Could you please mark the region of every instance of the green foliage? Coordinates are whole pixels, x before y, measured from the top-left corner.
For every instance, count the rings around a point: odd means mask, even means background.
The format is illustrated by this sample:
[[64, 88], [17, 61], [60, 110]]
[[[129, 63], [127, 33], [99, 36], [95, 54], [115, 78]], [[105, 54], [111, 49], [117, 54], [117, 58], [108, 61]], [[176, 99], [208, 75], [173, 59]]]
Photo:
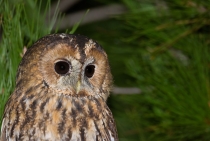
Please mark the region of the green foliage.
[[209, 5], [196, 1], [184, 1], [180, 0], [170, 1], [150, 1], [146, 0], [140, 1], [135, 1], [123, 0], [130, 11], [118, 19], [126, 25], [124, 29], [129, 34], [124, 34], [123, 38], [124, 44], [130, 44], [130, 49], [133, 49], [133, 54], [125, 63], [127, 67], [127, 74], [131, 76], [134, 80], [134, 84], [138, 85], [143, 94], [130, 97], [126, 96], [113, 96], [110, 102], [119, 104], [112, 104], [114, 111], [119, 111], [114, 113], [118, 123], [118, 128], [120, 132], [120, 136], [122, 140], [150, 140], [185, 141], [210, 140], [210, 129], [209, 82], [209, 63], [210, 59], [209, 54], [210, 53], [208, 36], [209, 20]]
[[[24, 46], [28, 47], [35, 41], [39, 38], [47, 34], [49, 34], [52, 29], [55, 20], [57, 16], [57, 12], [50, 21], [52, 21], [50, 25], [45, 25], [45, 17], [49, 11], [50, 1], [48, 0], [43, 12], [42, 8], [41, 10], [42, 1], [20, 0], [16, 1], [6, 0], [2, 0], [0, 6], [0, 14], [1, 12], [0, 19], [0, 25], [3, 31], [2, 38], [0, 44], [0, 75], [0, 81], [1, 79], [0, 88], [0, 115], [2, 115], [4, 108], [4, 106], [9, 96], [12, 92], [14, 88], [15, 84], [15, 77], [18, 65], [21, 59], [21, 55], [20, 55], [23, 51]], [[34, 10], [36, 12], [30, 12]]]
[[170, 1], [161, 0], [156, 2], [148, 0], [143, 0], [140, 2], [137, 0], [134, 1], [124, 0], [125, 4], [127, 5], [130, 10], [131, 11], [127, 13], [120, 18], [127, 26], [126, 29], [131, 36], [126, 36], [126, 41], [130, 43], [138, 43], [136, 44], [143, 48], [147, 47], [151, 49], [150, 51], [154, 53], [162, 52], [162, 51], [166, 50], [176, 43], [180, 39], [185, 37], [202, 29], [202, 33], [207, 33], [209, 24], [209, 15], [208, 11], [210, 6], [202, 5], [194, 1], [184, 1], [180, 0]]
[[[209, 50], [207, 46], [197, 39], [193, 37], [189, 37], [175, 46], [185, 46], [186, 54], [187, 58], [190, 58], [189, 62], [186, 64], [177, 60], [168, 53], [162, 54], [152, 59], [141, 56], [138, 58], [133, 58], [127, 62], [130, 74], [135, 77], [137, 82], [143, 91], [142, 96], [143, 101], [138, 101], [144, 105], [143, 110], [140, 108], [139, 112], [142, 120], [139, 120], [140, 126], [145, 135], [148, 134], [149, 140], [153, 140], [159, 137], [161, 138], [158, 140], [196, 140], [200, 139], [205, 140], [209, 140], [210, 127], [209, 124], [210, 119], [209, 102]], [[188, 44], [193, 40], [193, 44]]]

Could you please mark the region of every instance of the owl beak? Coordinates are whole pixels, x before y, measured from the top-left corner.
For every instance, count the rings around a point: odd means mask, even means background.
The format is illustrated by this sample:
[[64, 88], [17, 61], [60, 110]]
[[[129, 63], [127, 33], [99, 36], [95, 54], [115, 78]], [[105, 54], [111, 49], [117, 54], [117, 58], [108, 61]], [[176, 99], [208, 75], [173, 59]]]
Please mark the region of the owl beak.
[[80, 90], [81, 82], [79, 80], [76, 85], [76, 91], [77, 95]]

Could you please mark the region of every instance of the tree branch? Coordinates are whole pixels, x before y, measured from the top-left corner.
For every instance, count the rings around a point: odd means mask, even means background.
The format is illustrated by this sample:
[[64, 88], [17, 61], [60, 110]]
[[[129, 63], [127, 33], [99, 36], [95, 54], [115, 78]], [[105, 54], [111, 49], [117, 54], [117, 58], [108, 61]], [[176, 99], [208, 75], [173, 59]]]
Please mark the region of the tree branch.
[[[124, 13], [126, 11], [125, 7], [119, 4], [114, 4], [114, 5], [99, 7], [91, 9], [90, 10], [88, 14], [86, 15], [81, 23], [81, 25], [93, 22], [107, 19], [111, 17], [112, 16]], [[55, 25], [59, 25], [59, 29], [65, 29], [73, 26], [73, 25], [81, 20], [86, 12], [86, 10], [82, 11], [80, 11], [72, 14], [66, 15], [62, 20], [55, 24]]]
[[114, 87], [112, 91], [112, 94], [140, 94], [141, 92], [142, 91], [138, 88], [134, 87]]
[[56, 11], [57, 6], [58, 7], [58, 11], [61, 12], [63, 12], [74, 5], [76, 3], [80, 1], [81, 0], [61, 0], [58, 2], [54, 2], [51, 6], [50, 16], [53, 16], [55, 11]]

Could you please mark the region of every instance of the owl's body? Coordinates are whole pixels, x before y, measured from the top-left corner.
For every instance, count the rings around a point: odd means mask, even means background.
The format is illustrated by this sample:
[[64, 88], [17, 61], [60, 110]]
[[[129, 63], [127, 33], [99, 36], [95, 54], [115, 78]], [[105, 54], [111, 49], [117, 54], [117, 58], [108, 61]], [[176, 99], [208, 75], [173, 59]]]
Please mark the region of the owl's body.
[[60, 140], [83, 141], [114, 141], [118, 140], [116, 129], [113, 117], [111, 112], [106, 104], [106, 100], [109, 94], [112, 82], [112, 78], [106, 54], [101, 47], [97, 43], [86, 37], [80, 35], [58, 34], [53, 34], [42, 38], [35, 43], [25, 54], [19, 67], [16, 80], [16, 87], [13, 93], [10, 97], [6, 105], [2, 124], [1, 135], [1, 141], [8, 140], [43, 140], [56, 141]]

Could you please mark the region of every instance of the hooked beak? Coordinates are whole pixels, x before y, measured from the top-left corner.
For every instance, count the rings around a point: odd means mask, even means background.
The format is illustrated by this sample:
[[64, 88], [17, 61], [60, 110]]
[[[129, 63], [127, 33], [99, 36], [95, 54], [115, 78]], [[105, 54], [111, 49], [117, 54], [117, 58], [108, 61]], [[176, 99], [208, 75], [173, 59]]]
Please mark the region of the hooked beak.
[[80, 80], [79, 80], [76, 85], [76, 91], [77, 95], [80, 90], [81, 83]]

